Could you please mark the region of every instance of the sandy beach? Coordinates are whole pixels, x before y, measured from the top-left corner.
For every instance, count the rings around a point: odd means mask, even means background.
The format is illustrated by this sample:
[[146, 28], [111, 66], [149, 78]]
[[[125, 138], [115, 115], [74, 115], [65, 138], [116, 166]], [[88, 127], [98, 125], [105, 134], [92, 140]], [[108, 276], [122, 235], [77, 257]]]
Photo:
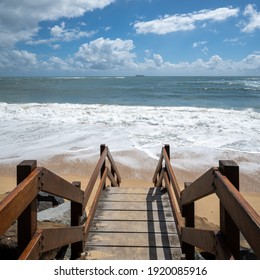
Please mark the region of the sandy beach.
[[[157, 164], [157, 160], [150, 157], [146, 154], [136, 150], [120, 152], [112, 153], [114, 158], [117, 163], [120, 174], [122, 178], [122, 187], [132, 187], [153, 186], [152, 181], [153, 174]], [[87, 161], [82, 161], [78, 160], [74, 161], [68, 161], [64, 155], [56, 156], [50, 160], [40, 160], [37, 162], [38, 166], [42, 166], [48, 169], [69, 181], [70, 182], [77, 181], [81, 181], [82, 189], [86, 187], [90, 177], [98, 160], [98, 156], [94, 156]], [[243, 166], [240, 172], [240, 191], [245, 198], [255, 210], [256, 212], [260, 214], [260, 190], [259, 186], [260, 178], [260, 174], [256, 173], [253, 177], [251, 173], [243, 172]], [[203, 222], [218, 225], [219, 223], [219, 201], [216, 195], [214, 194], [195, 203], [195, 215], [199, 217], [200, 223], [203, 227]], [[0, 199], [4, 197], [6, 192], [11, 191], [16, 185], [16, 166], [11, 164], [7, 165], [0, 165]], [[201, 170], [198, 168], [196, 171], [192, 170], [187, 170], [176, 167], [174, 161], [172, 161], [176, 177], [178, 181], [180, 188], [182, 188], [185, 182], [193, 182], [211, 167]]]

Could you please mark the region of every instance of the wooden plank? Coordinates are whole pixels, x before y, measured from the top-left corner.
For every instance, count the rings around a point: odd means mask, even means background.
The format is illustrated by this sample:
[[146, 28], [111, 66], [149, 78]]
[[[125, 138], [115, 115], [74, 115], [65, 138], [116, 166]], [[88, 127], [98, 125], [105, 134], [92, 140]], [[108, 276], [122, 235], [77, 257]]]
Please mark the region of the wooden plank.
[[19, 260], [38, 260], [40, 257], [41, 248], [42, 234], [41, 232], [36, 232], [35, 234], [29, 243], [26, 248], [21, 255], [20, 254]]
[[116, 202], [125, 201], [129, 201], [131, 204], [131, 201], [141, 202], [146, 203], [146, 202], [159, 201], [166, 201], [168, 200], [168, 196], [167, 194], [161, 195], [155, 195], [139, 194], [133, 193], [135, 194], [129, 193], [120, 193], [108, 194], [104, 192], [100, 198], [100, 201], [112, 201]]
[[109, 210], [104, 211], [102, 210], [97, 209], [95, 216], [96, 221], [97, 220], [125, 220], [130, 221], [138, 219], [140, 221], [153, 220], [151, 221], [167, 220], [165, 219], [174, 221], [173, 214], [172, 216], [172, 211], [159, 211], [161, 212], [155, 211], [149, 211], [143, 210], [145, 211], [124, 210], [117, 211]]
[[[71, 226], [80, 226], [83, 212], [82, 204], [80, 203], [75, 202], [71, 201]], [[71, 244], [71, 259], [76, 259], [80, 257], [83, 250], [84, 244], [82, 239], [81, 241], [74, 243]], [[72, 182], [73, 186], [80, 189], [81, 185], [81, 182]]]
[[100, 158], [93, 172], [86, 188], [84, 193], [84, 197], [83, 208], [85, 208], [87, 204], [93, 189], [99, 175], [99, 173], [102, 167], [104, 162], [105, 162], [107, 154], [107, 149], [105, 149]]
[[60, 196], [74, 202], [80, 203], [82, 204], [84, 196], [84, 192], [81, 189], [74, 186], [70, 183], [48, 170], [44, 168], [43, 167], [42, 173], [43, 171], [43, 184], [41, 190], [49, 193], [55, 195]]
[[159, 177], [155, 185], [156, 188], [161, 188], [162, 187], [162, 183], [164, 176], [164, 172], [165, 174], [166, 170], [165, 168], [162, 168], [160, 171]]
[[[188, 204], [182, 206], [182, 216], [185, 217], [185, 227], [189, 227], [194, 228], [195, 224], [195, 207], [194, 202], [192, 202]], [[195, 247], [191, 244], [186, 242], [182, 242], [182, 251], [185, 255], [185, 258], [188, 260], [194, 260], [195, 258]], [[185, 188], [188, 188], [190, 184], [188, 183], [186, 183], [184, 184]]]
[[134, 201], [128, 202], [130, 201], [121, 202], [115, 201], [117, 202], [104, 201], [100, 201], [99, 206], [98, 204], [98, 209], [100, 209], [107, 210], [105, 209], [114, 210], [122, 210], [126, 209], [131, 210], [142, 210], [147, 211], [145, 210], [163, 211], [171, 209], [168, 201], [153, 201], [145, 203], [141, 201]]
[[41, 172], [41, 168], [37, 168], [24, 180], [11, 192], [0, 202], [0, 235], [3, 235], [6, 231], [13, 223], [25, 209], [36, 196], [39, 190], [39, 181], [38, 177], [40, 176]]
[[87, 245], [86, 248], [86, 254], [83, 259], [92, 260], [176, 260], [181, 259], [181, 252], [180, 248], [165, 248], [159, 247], [155, 248], [143, 247], [116, 247], [108, 246], [110, 247], [92, 246]]
[[127, 233], [136, 232], [141, 232], [146, 233], [144, 232], [165, 233], [175, 233], [177, 232], [175, 224], [173, 221], [140, 221], [136, 220], [134, 221], [130, 221], [120, 220], [122, 221], [114, 220], [94, 220], [90, 231], [93, 232], [129, 232]]
[[155, 188], [146, 188], [138, 191], [134, 188], [122, 188], [118, 191], [119, 188], [105, 189], [102, 195], [89, 233], [86, 245], [86, 259], [181, 259], [181, 250], [173, 216], [170, 206], [167, 193], [163, 194]]
[[227, 245], [224, 241], [221, 235], [217, 232], [209, 230], [204, 230], [186, 227], [182, 229], [182, 241], [191, 244], [204, 250], [211, 253], [216, 256], [217, 259], [233, 259], [232, 254], [229, 249]]
[[128, 194], [126, 193], [135, 194], [142, 194], [147, 195], [148, 193], [152, 195], [156, 193], [161, 193], [157, 188], [143, 187], [116, 187], [114, 188], [107, 188], [102, 192], [102, 196], [103, 196], [111, 194]]
[[215, 168], [211, 168], [204, 174], [195, 181], [188, 186], [183, 190], [181, 192], [181, 205], [185, 205], [193, 202], [211, 194], [215, 191], [213, 184], [214, 174], [215, 170], [218, 170]]
[[175, 194], [173, 189], [169, 181], [168, 176], [166, 173], [164, 177], [166, 187], [168, 192], [169, 199], [172, 211], [172, 213], [174, 217], [176, 225], [177, 231], [179, 238], [180, 240], [181, 238], [181, 227], [184, 226], [184, 222], [179, 209], [176, 202], [175, 201]]
[[145, 233], [125, 233], [119, 232], [121, 233], [111, 232], [113, 233], [107, 232], [93, 233], [89, 233], [89, 238], [87, 242], [87, 245], [91, 244], [93, 246], [105, 246], [136, 247], [162, 247], [179, 248], [180, 246], [179, 240], [177, 234]]
[[93, 219], [98, 205], [99, 198], [103, 189], [104, 183], [106, 179], [107, 175], [107, 169], [106, 167], [102, 177], [99, 185], [94, 198], [92, 204], [89, 214], [85, 223], [84, 228], [85, 238], [87, 238], [92, 222]]
[[[108, 149], [105, 144], [101, 144], [100, 147], [100, 156], [101, 158], [103, 153], [107, 155]], [[103, 162], [103, 163], [100, 169], [100, 180], [101, 180], [106, 169], [106, 158]], [[102, 182], [104, 182], [104, 186], [103, 184], [102, 188], [105, 188], [106, 184], [106, 179]]]
[[84, 227], [82, 226], [76, 226], [78, 227], [57, 228], [43, 229], [42, 232], [43, 240], [42, 238], [42, 243], [41, 252], [46, 252], [54, 249], [59, 248], [65, 245], [73, 243], [78, 242], [84, 239]]
[[119, 187], [119, 186], [113, 175], [109, 169], [108, 170], [108, 177], [110, 181], [112, 186], [115, 187]]
[[162, 153], [161, 151], [160, 157], [158, 161], [158, 162], [153, 178], [153, 182], [156, 186], [157, 182], [157, 178], [159, 172], [160, 173], [161, 168], [162, 170], [163, 155], [163, 147], [162, 149]]
[[229, 214], [237, 226], [241, 231], [243, 235], [250, 245], [259, 259], [260, 259], [260, 216], [256, 212], [230, 182], [229, 180], [218, 171], [216, 171], [215, 186], [216, 184], [216, 192], [226, 210]]
[[[37, 201], [36, 196], [31, 200], [30, 199], [29, 204], [24, 210], [18, 218], [17, 233], [17, 244], [18, 242], [17, 250], [18, 256], [20, 255], [27, 246], [34, 235], [36, 231], [37, 227]], [[36, 169], [37, 165], [37, 161], [35, 160], [25, 160], [27, 161], [23, 161], [18, 165], [17, 166], [17, 185], [21, 183], [30, 173]]]
[[[222, 203], [221, 199], [220, 202], [220, 230], [223, 234], [228, 245], [235, 259], [240, 259], [240, 233], [239, 229], [227, 211]], [[226, 176], [226, 177], [236, 189], [238, 192], [239, 190], [239, 167], [234, 161], [226, 160], [220, 160], [219, 163], [219, 171], [220, 171], [222, 175]]]
[[168, 158], [167, 153], [165, 149], [163, 149], [163, 153], [168, 176], [169, 176], [169, 179], [173, 187], [175, 194], [176, 200], [178, 203], [179, 207], [181, 207], [180, 194], [180, 189], [174, 172], [169, 159]]
[[109, 149], [108, 148], [107, 155], [108, 159], [110, 162], [111, 166], [111, 170], [116, 173], [118, 184], [118, 186], [121, 182], [121, 177], [116, 165], [113, 159], [112, 154], [111, 154]]

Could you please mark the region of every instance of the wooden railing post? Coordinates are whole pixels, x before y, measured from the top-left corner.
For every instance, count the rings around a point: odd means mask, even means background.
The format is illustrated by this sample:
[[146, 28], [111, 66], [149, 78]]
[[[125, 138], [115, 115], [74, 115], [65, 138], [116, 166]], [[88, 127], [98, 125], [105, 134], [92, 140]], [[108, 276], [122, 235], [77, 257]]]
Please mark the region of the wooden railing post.
[[[115, 170], [113, 166], [111, 166], [111, 173], [114, 178], [115, 178], [115, 174], [116, 174]], [[111, 186], [114, 187], [115, 187], [113, 183], [111, 181]], [[118, 184], [118, 179], [117, 182]]]
[[170, 145], [169, 144], [165, 144], [164, 147], [169, 158], [170, 161]]
[[[71, 226], [79, 226], [81, 222], [81, 218], [83, 213], [83, 207], [81, 203], [79, 203], [71, 201]], [[83, 240], [75, 243], [73, 243], [71, 245], [71, 259], [76, 259], [80, 257], [82, 252], [83, 252], [83, 248], [84, 244]], [[81, 186], [81, 182], [73, 182], [72, 184], [77, 187], [80, 188]]]
[[[193, 202], [186, 205], [182, 206], [182, 216], [185, 217], [185, 227], [187, 227], [194, 228], [195, 224], [195, 207], [194, 202]], [[195, 258], [195, 247], [192, 245], [185, 242], [182, 242], [182, 250], [185, 255], [186, 260], [194, 260]], [[187, 183], [187, 181], [184, 185], [185, 189], [186, 188], [192, 183]]]
[[[105, 171], [106, 167], [106, 160], [105, 160], [101, 168], [100, 173], [100, 179], [101, 179]], [[100, 156], [101, 156], [103, 152], [106, 148], [106, 145], [105, 144], [101, 144], [100, 147]], [[104, 181], [104, 185], [103, 188], [107, 187], [106, 186], [106, 181]]]
[[[228, 213], [220, 202], [220, 230], [223, 234], [225, 241], [228, 245], [235, 259], [239, 259], [240, 257], [240, 232], [239, 230]], [[239, 192], [239, 167], [234, 161], [226, 160], [220, 160], [219, 163], [219, 168], [221, 173], [228, 178], [230, 182], [234, 185], [234, 186]]]
[[[17, 240], [18, 246], [17, 250], [18, 256], [19, 257], [29, 243], [35, 233], [37, 229], [37, 199], [36, 196], [31, 203], [30, 203], [19, 217], [18, 219], [17, 234]], [[37, 161], [35, 160], [25, 160], [20, 163], [17, 167], [17, 185], [21, 183], [32, 171], [36, 169], [37, 165]]]
[[[167, 156], [168, 156], [170, 162], [170, 145], [169, 144], [165, 144], [164, 147], [166, 151]], [[166, 172], [166, 173], [169, 179], [169, 173], [167, 169], [168, 168], [165, 168]]]

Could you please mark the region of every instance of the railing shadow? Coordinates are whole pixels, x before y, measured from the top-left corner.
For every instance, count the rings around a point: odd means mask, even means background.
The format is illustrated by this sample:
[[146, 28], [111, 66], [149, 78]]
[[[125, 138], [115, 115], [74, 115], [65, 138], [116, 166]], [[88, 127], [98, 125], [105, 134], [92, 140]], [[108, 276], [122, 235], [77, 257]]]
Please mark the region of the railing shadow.
[[[156, 188], [150, 188], [147, 197], [146, 201], [147, 211], [148, 235], [149, 245], [149, 256], [151, 260], [157, 260], [159, 256], [158, 255], [158, 250], [163, 250], [164, 259], [172, 259], [170, 242], [168, 234], [167, 224], [165, 212], [165, 208], [163, 204], [162, 198], [163, 192]], [[160, 226], [160, 231], [156, 231], [155, 222], [158, 222], [159, 228]], [[162, 239], [160, 245], [156, 244], [159, 242], [158, 238]], [[158, 218], [154, 216], [157, 212]]]
[[[192, 183], [184, 183], [184, 190], [181, 190], [174, 173], [170, 160], [170, 149], [169, 145], [165, 145], [162, 150], [153, 178], [154, 186], [160, 188], [165, 187], [168, 193], [173, 215], [175, 219], [176, 227], [180, 242], [182, 246], [182, 251], [185, 255], [186, 259], [195, 259], [195, 246], [214, 255], [218, 259], [240, 259], [240, 240], [239, 233], [242, 233], [254, 252], [257, 258], [260, 259], [260, 217], [239, 192], [239, 167], [235, 162], [228, 160], [219, 160], [219, 167], [213, 167]], [[195, 227], [195, 201], [214, 193], [219, 197], [220, 205], [219, 210], [220, 212], [220, 231], [199, 229]]]

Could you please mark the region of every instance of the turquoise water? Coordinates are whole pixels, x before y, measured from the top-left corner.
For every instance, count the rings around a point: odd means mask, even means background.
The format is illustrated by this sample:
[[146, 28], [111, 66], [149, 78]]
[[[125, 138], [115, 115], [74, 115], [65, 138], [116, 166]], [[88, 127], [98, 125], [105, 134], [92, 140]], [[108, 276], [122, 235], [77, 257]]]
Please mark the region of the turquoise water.
[[43, 78], [0, 78], [0, 102], [15, 103], [60, 103], [83, 104], [101, 104], [135, 106], [181, 106], [210, 108], [239, 109], [251, 108], [256, 111], [260, 111], [260, 77], [57, 77]]

